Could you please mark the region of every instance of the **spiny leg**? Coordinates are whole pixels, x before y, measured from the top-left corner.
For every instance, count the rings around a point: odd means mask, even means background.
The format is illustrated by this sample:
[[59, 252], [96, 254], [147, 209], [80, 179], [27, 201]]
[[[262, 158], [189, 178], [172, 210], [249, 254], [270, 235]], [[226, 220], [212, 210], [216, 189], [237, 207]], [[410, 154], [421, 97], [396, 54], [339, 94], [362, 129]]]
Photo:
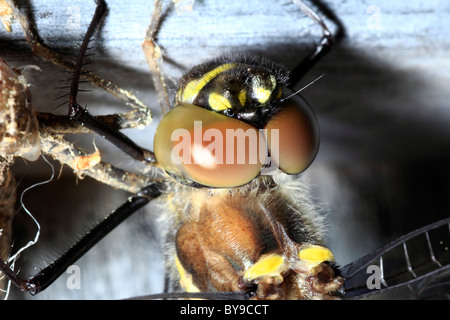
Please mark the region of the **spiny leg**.
[[[71, 133], [75, 134], [88, 133], [92, 133], [92, 131], [78, 123], [70, 120], [66, 115], [57, 115], [46, 112], [36, 112], [36, 116], [39, 122], [39, 126], [46, 129], [49, 132], [53, 132], [57, 134]], [[132, 111], [125, 113], [95, 116], [98, 120], [106, 124], [115, 130], [132, 129], [142, 126], [141, 120], [136, 112], [139, 112], [136, 110], [132, 110]]]
[[[118, 144], [135, 158], [141, 161], [147, 162], [154, 162], [155, 160], [153, 155], [150, 151], [140, 148], [129, 139], [116, 130], [110, 129], [108, 124], [105, 126], [102, 120], [106, 119], [108, 123], [119, 123], [125, 127], [135, 127], [143, 125], [148, 125], [152, 118], [150, 109], [129, 92], [122, 89], [109, 82], [104, 80], [93, 73], [81, 69], [82, 64], [74, 64], [62, 58], [60, 55], [43, 45], [36, 30], [29, 22], [26, 16], [22, 14], [18, 8], [12, 0], [7, 0], [8, 4], [12, 9], [24, 32], [27, 40], [35, 53], [45, 59], [67, 70], [72, 71], [79, 69], [78, 73], [88, 80], [95, 85], [104, 89], [120, 99], [126, 102], [135, 109], [127, 113], [118, 115], [99, 117], [95, 117], [88, 115], [83, 115], [84, 120], [83, 123], [90, 128], [95, 127], [98, 133], [113, 141], [116, 145]], [[86, 40], [86, 47], [89, 40]]]
[[93, 116], [84, 108], [80, 106], [77, 102], [78, 87], [80, 78], [82, 71], [82, 67], [88, 45], [93, 35], [101, 21], [106, 9], [106, 3], [102, 0], [96, 0], [97, 6], [94, 15], [86, 33], [78, 55], [77, 63], [74, 72], [70, 89], [69, 102], [69, 117], [97, 133], [137, 160], [147, 163], [156, 162], [156, 159], [151, 151], [145, 149], [140, 147], [119, 131], [115, 130], [105, 123]]
[[[73, 72], [76, 66], [74, 62], [65, 59], [60, 55], [44, 45], [40, 38], [38, 33], [34, 26], [30, 24], [28, 18], [18, 8], [14, 0], [6, 0], [6, 1], [13, 11], [15, 17], [20, 24], [25, 35], [26, 41], [30, 44], [32, 51], [45, 60], [61, 67], [70, 72]], [[126, 103], [138, 111], [134, 118], [143, 125], [146, 125], [151, 119], [151, 113], [148, 107], [130, 92], [122, 89], [109, 81], [106, 81], [92, 72], [83, 70], [82, 77], [90, 82], [94, 85], [105, 90]]]
[[171, 108], [169, 97], [162, 69], [162, 63], [163, 61], [161, 49], [156, 42], [156, 36], [160, 25], [162, 13], [162, 4], [163, 0], [155, 0], [154, 9], [149, 27], [148, 28], [144, 42], [142, 45], [155, 88], [158, 94], [158, 98], [161, 110], [163, 114], [167, 113]]
[[[3, 169], [13, 160], [13, 156], [19, 156], [31, 160], [37, 160], [41, 151], [49, 155], [56, 160], [71, 167], [79, 177], [87, 175], [103, 183], [134, 193], [150, 183], [155, 182], [159, 172], [156, 166], [146, 166], [143, 173], [137, 174], [122, 170], [102, 161], [98, 151], [91, 155], [63, 138], [64, 133], [92, 133], [91, 131], [73, 121], [69, 120], [67, 116], [58, 116], [47, 113], [39, 113], [37, 120], [33, 108], [26, 107], [29, 101], [28, 88], [25, 77], [12, 70], [4, 61], [1, 61], [2, 80], [7, 94], [1, 100], [2, 106], [7, 106], [8, 112], [2, 112], [3, 123], [0, 129], [3, 135], [0, 139], [0, 154], [4, 155], [0, 159], [0, 184], [2, 184]], [[106, 121], [117, 130], [135, 125], [134, 123], [122, 118], [122, 115], [107, 115], [98, 118]], [[6, 128], [10, 128], [17, 128], [12, 136]]]
[[[70, 120], [66, 117], [53, 115], [49, 113], [38, 113], [39, 127], [39, 137], [43, 147], [43, 151], [62, 163], [66, 164], [70, 167], [79, 175], [88, 175], [101, 182], [105, 183], [114, 187], [126, 190], [130, 192], [137, 192], [139, 189], [153, 181], [157, 175], [157, 169], [152, 166], [147, 166], [145, 175], [140, 175], [128, 172], [117, 168], [107, 163], [101, 162], [93, 167], [92, 166], [81, 168], [77, 165], [80, 159], [89, 158], [88, 154], [78, 147], [67, 141], [61, 135], [65, 133], [90, 133], [92, 132], [76, 122]], [[102, 116], [97, 116], [101, 123], [105, 122], [115, 131], [125, 128], [133, 128], [142, 124], [141, 110], [135, 109], [127, 113]], [[14, 6], [14, 10], [20, 21], [26, 34], [32, 34], [28, 40], [33, 39], [32, 43], [36, 42], [36, 47], [46, 49], [43, 51], [52, 55], [53, 52], [41, 45], [34, 29], [30, 29], [27, 19]], [[56, 61], [59, 61], [59, 57], [54, 54]], [[83, 63], [79, 61], [79, 66]], [[76, 92], [77, 86], [74, 87]], [[85, 40], [84, 44], [87, 45]]]
[[153, 184], [144, 188], [133, 196], [104, 220], [101, 222], [82, 238], [64, 254], [48, 266], [29, 279], [25, 280], [22, 279], [0, 258], [0, 269], [6, 276], [10, 280], [19, 288], [23, 291], [28, 291], [33, 295], [38, 293], [46, 288], [50, 285], [63, 273], [82, 256], [111, 231], [132, 214], [160, 195], [162, 185], [157, 184]]

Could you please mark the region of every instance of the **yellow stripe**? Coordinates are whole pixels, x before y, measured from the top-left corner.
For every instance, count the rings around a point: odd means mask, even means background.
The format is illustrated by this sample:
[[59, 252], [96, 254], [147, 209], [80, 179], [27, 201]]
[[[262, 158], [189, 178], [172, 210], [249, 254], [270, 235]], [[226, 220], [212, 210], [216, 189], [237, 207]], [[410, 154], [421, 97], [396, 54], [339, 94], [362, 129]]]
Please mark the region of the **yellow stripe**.
[[191, 81], [187, 83], [183, 90], [181, 99], [180, 103], [187, 103], [192, 104], [198, 94], [203, 87], [214, 78], [221, 73], [227, 70], [234, 68], [236, 65], [236, 63], [228, 63], [219, 66], [203, 75], [201, 78]]
[[242, 90], [239, 94], [238, 98], [240, 103], [242, 107], [244, 107], [246, 102], [246, 97], [247, 93], [246, 90]]
[[225, 110], [231, 108], [231, 104], [227, 98], [220, 94], [216, 93], [212, 92], [214, 93], [210, 93], [208, 101], [210, 107], [215, 111], [220, 111]]

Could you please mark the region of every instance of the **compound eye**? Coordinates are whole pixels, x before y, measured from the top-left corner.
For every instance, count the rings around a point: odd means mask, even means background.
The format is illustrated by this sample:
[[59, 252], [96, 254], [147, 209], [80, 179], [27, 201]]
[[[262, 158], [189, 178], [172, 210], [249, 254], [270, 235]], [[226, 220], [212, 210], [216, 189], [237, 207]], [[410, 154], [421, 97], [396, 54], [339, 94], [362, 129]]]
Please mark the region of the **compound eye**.
[[297, 174], [305, 170], [313, 161], [318, 151], [319, 143], [319, 128], [317, 120], [312, 110], [303, 98], [299, 96], [294, 96], [283, 102], [281, 110], [266, 124], [267, 134], [267, 141], [271, 156], [271, 161], [287, 174]]
[[250, 125], [236, 119], [189, 104], [183, 104], [174, 108], [164, 116], [157, 128], [154, 140], [154, 152], [159, 164], [170, 174], [180, 181], [193, 181], [203, 186], [228, 188], [246, 184], [258, 176], [266, 159], [267, 151], [264, 136], [260, 131]]

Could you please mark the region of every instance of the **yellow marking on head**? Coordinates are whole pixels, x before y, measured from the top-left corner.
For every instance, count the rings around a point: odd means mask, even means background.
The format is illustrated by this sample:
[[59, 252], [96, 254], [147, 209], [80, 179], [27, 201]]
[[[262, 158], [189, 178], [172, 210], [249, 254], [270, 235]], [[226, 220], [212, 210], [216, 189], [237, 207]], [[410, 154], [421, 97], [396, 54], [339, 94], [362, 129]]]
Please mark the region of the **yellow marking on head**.
[[272, 75], [271, 74], [269, 78], [270, 82], [270, 85], [265, 82], [259, 77], [254, 77], [253, 80], [252, 87], [253, 91], [253, 95], [259, 103], [263, 104], [267, 102], [276, 86], [276, 78]]
[[261, 258], [244, 273], [244, 279], [250, 281], [258, 278], [264, 276], [278, 276], [284, 271], [283, 268], [285, 264], [285, 257], [281, 255], [277, 254], [271, 254]]
[[186, 271], [181, 264], [177, 256], [175, 256], [175, 263], [180, 276], [180, 284], [186, 291], [187, 292], [200, 292], [200, 291], [193, 283], [191, 274], [187, 273]]
[[308, 264], [312, 267], [316, 266], [323, 262], [332, 262], [335, 260], [333, 255], [332, 253], [328, 248], [316, 245], [308, 245], [300, 250], [298, 253], [298, 257], [302, 260], [308, 262]]
[[238, 96], [239, 101], [242, 107], [244, 107], [246, 102], [247, 91], [246, 90], [242, 90], [242, 92], [241, 90]]
[[228, 63], [219, 66], [212, 70], [206, 73], [198, 79], [188, 82], [184, 88], [181, 88], [182, 91], [181, 96], [181, 103], [187, 103], [192, 104], [198, 94], [205, 85], [218, 75], [223, 72], [233, 68], [236, 66], [236, 63]]
[[222, 111], [231, 108], [231, 106], [230, 102], [227, 98], [222, 95], [218, 93], [213, 92], [209, 94], [208, 102], [210, 107], [215, 111]]
[[271, 91], [264, 88], [265, 87], [257, 86], [259, 87], [254, 87], [253, 90], [254, 96], [257, 100], [259, 102], [262, 104], [266, 103], [269, 98], [271, 94]]

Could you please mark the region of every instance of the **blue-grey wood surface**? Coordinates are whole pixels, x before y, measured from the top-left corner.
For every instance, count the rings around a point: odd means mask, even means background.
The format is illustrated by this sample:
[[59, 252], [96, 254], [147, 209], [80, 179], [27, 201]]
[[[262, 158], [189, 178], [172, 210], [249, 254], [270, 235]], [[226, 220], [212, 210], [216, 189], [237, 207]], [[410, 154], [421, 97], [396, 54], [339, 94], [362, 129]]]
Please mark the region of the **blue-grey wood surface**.
[[[332, 233], [330, 243], [339, 264], [345, 264], [374, 249], [394, 237], [449, 214], [450, 205], [446, 197], [449, 193], [450, 119], [450, 89], [449, 28], [450, 2], [441, 0], [421, 1], [398, 0], [348, 1], [324, 1], [343, 23], [347, 35], [330, 54], [305, 77], [304, 84], [325, 73], [324, 78], [305, 91], [304, 95], [316, 111], [321, 127], [321, 148], [317, 159], [307, 173], [318, 199], [329, 213], [329, 222]], [[262, 53], [292, 68], [320, 37], [320, 28], [288, 1], [234, 1], [206, 0], [195, 2], [192, 10], [169, 10], [158, 35], [158, 42], [163, 49], [167, 62], [164, 67], [173, 92], [177, 78], [186, 68], [201, 61], [235, 49]], [[142, 216], [132, 218], [129, 224], [118, 229], [79, 262], [83, 277], [81, 290], [67, 290], [65, 276], [39, 297], [45, 298], [123, 298], [162, 290], [161, 259], [146, 247], [146, 235], [131, 237], [143, 231]], [[120, 1], [110, 0], [108, 15], [95, 42], [92, 70], [123, 87], [131, 90], [157, 113], [158, 107], [141, 47], [153, 8], [152, 1]], [[42, 245], [51, 246], [57, 241], [56, 252], [48, 247], [42, 251], [56, 254], [98, 216], [104, 215], [125, 199], [126, 195], [88, 181], [77, 182], [70, 174], [55, 186], [33, 191], [38, 199], [46, 199], [45, 204], [29, 200], [36, 215], [56, 215], [58, 228], [43, 230]], [[45, 43], [66, 55], [73, 56], [94, 10], [93, 1], [34, 1], [22, 1], [23, 9], [32, 12], [39, 32]], [[13, 24], [11, 35], [0, 29], [0, 56], [14, 66], [33, 64], [41, 66], [42, 72], [29, 72], [34, 107], [41, 111], [52, 109], [58, 103], [51, 100], [60, 94], [53, 88], [68, 75], [31, 54], [18, 24]], [[123, 103], [95, 89], [79, 98], [95, 115], [125, 108]], [[120, 164], [130, 163], [128, 158], [96, 139], [96, 143], [104, 152], [104, 158]], [[47, 176], [49, 169], [40, 162], [28, 165], [24, 175], [23, 166], [17, 168], [18, 173], [29, 179], [36, 165], [41, 173], [35, 181]], [[151, 147], [152, 131], [126, 130], [140, 144]], [[41, 250], [36, 248], [36, 257], [32, 252], [26, 263], [39, 267]], [[78, 201], [88, 205], [89, 209], [79, 208], [67, 200]], [[78, 218], [60, 217], [71, 209]], [[56, 232], [68, 239], [62, 243], [57, 240]]]

